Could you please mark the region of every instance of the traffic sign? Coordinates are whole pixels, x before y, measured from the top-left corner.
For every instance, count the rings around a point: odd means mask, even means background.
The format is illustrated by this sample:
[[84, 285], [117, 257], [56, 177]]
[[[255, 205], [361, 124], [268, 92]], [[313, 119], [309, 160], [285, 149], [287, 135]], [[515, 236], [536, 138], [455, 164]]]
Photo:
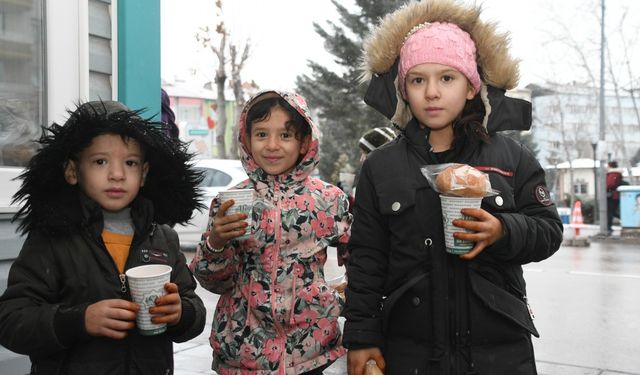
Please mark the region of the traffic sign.
[[189, 129], [188, 132], [189, 135], [194, 136], [200, 136], [207, 135], [209, 134], [209, 130], [207, 129]]

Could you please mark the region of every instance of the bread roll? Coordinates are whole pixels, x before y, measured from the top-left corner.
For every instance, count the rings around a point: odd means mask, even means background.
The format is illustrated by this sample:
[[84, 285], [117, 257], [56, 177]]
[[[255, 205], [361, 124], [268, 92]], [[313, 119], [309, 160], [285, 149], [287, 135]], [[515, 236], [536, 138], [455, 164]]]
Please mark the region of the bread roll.
[[487, 175], [480, 171], [466, 164], [458, 164], [446, 168], [437, 175], [436, 182], [436, 187], [441, 194], [451, 195], [465, 197], [484, 197], [487, 193], [491, 191], [490, 183]]

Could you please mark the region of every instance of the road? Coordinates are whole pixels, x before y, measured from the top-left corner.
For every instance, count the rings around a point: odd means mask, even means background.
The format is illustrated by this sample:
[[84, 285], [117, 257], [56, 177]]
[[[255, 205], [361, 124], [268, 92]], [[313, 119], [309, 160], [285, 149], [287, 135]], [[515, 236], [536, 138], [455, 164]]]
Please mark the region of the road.
[[[617, 371], [632, 374], [640, 374], [640, 244], [625, 244], [609, 242], [592, 242], [589, 247], [563, 247], [553, 256], [543, 262], [527, 265], [525, 269], [529, 299], [536, 316], [535, 323], [542, 336], [533, 340], [537, 359], [543, 362], [580, 366], [591, 369]], [[601, 374], [586, 371], [579, 374]], [[564, 371], [557, 374], [571, 374]]]

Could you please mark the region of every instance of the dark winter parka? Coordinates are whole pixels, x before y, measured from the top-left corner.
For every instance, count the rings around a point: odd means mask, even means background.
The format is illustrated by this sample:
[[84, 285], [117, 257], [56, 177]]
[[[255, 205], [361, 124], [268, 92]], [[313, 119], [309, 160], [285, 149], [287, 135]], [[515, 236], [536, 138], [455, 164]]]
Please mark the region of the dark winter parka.
[[[536, 373], [531, 334], [538, 336], [530, 312], [521, 265], [545, 259], [558, 250], [562, 237], [562, 224], [546, 187], [544, 172], [532, 153], [511, 139], [495, 133], [499, 130], [530, 128], [531, 108], [528, 102], [506, 97], [503, 90], [488, 86], [486, 76], [481, 93], [486, 109], [485, 121], [490, 137], [488, 143], [471, 136], [465, 138], [448, 151], [433, 154], [428, 143], [429, 130], [420, 126], [397, 95], [396, 70], [392, 60], [385, 70], [375, 71], [373, 61], [367, 67], [377, 75], [372, 76], [366, 101], [394, 121], [404, 131], [397, 139], [373, 152], [363, 165], [357, 188], [350, 246], [351, 255], [347, 270], [349, 283], [346, 293], [344, 344], [350, 349], [381, 347], [387, 366], [384, 374], [430, 374], [531, 375]], [[501, 220], [504, 236], [468, 262], [445, 252], [442, 217], [439, 197], [419, 170], [423, 165], [451, 162], [469, 164], [487, 173], [498, 195], [483, 198], [482, 208]], [[448, 1], [415, 2], [383, 20], [382, 29], [413, 21], [420, 15], [428, 14], [417, 23], [441, 19], [463, 25], [465, 30], [478, 30], [477, 17], [461, 16], [458, 6]], [[377, 45], [364, 48], [370, 60]], [[498, 79], [501, 87], [510, 87], [508, 81]], [[478, 45], [478, 54], [487, 50]], [[400, 30], [397, 35], [406, 35], [407, 30]], [[476, 35], [474, 40], [487, 40]], [[474, 25], [464, 25], [470, 19]]]
[[[196, 284], [180, 251], [177, 233], [166, 223], [185, 222], [197, 204], [196, 187], [199, 177], [188, 165], [189, 156], [182, 145], [165, 137], [159, 129], [116, 102], [89, 102], [77, 109], [64, 126], [54, 125], [47, 129], [41, 140], [45, 147], [33, 158], [22, 177], [24, 181], [15, 199], [25, 201], [19, 217], [27, 237], [19, 256], [11, 267], [6, 291], [0, 298], [0, 344], [13, 351], [31, 356], [33, 374], [169, 374], [173, 372], [173, 355], [172, 342], [183, 342], [201, 334], [205, 323], [205, 310], [202, 302], [195, 292]], [[178, 284], [182, 307], [182, 320], [162, 334], [154, 336], [142, 336], [134, 329], [122, 340], [88, 336], [85, 327], [85, 311], [88, 305], [104, 299], [131, 299], [125, 275], [120, 274], [101, 237], [103, 223], [102, 208], [63, 180], [64, 162], [88, 145], [94, 136], [105, 133], [122, 134], [135, 139], [141, 144], [150, 167], [145, 186], [131, 205], [134, 235], [125, 269], [146, 264], [166, 264], [172, 266], [171, 281]]]

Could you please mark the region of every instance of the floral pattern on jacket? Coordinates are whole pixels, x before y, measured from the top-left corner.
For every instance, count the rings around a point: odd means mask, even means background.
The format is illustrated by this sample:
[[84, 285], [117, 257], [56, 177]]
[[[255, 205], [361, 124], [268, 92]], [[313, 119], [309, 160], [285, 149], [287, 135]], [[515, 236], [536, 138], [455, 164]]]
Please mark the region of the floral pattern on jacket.
[[[257, 197], [252, 219], [251, 233], [248, 239], [228, 241], [223, 252], [215, 255], [207, 250], [203, 242], [198, 246], [190, 267], [203, 287], [221, 295], [215, 311], [210, 340], [213, 351], [213, 369], [222, 374], [299, 374], [332, 362], [344, 354], [338, 321], [344, 302], [337, 292], [326, 284], [323, 268], [327, 258], [326, 246], [347, 243], [350, 235], [351, 216], [348, 211], [348, 198], [339, 188], [309, 176], [318, 162], [319, 131], [311, 119], [303, 98], [294, 94], [270, 91], [258, 95], [246, 105], [240, 119], [239, 139], [243, 164], [250, 178], [235, 187], [255, 189]], [[248, 108], [264, 96], [280, 95], [303, 115], [312, 129], [312, 140], [308, 152], [290, 173], [276, 176], [267, 175], [252, 159], [245, 142], [245, 121]], [[221, 204], [218, 196], [212, 203], [210, 217], [215, 215]], [[211, 226], [212, 221], [202, 237], [207, 239]]]

